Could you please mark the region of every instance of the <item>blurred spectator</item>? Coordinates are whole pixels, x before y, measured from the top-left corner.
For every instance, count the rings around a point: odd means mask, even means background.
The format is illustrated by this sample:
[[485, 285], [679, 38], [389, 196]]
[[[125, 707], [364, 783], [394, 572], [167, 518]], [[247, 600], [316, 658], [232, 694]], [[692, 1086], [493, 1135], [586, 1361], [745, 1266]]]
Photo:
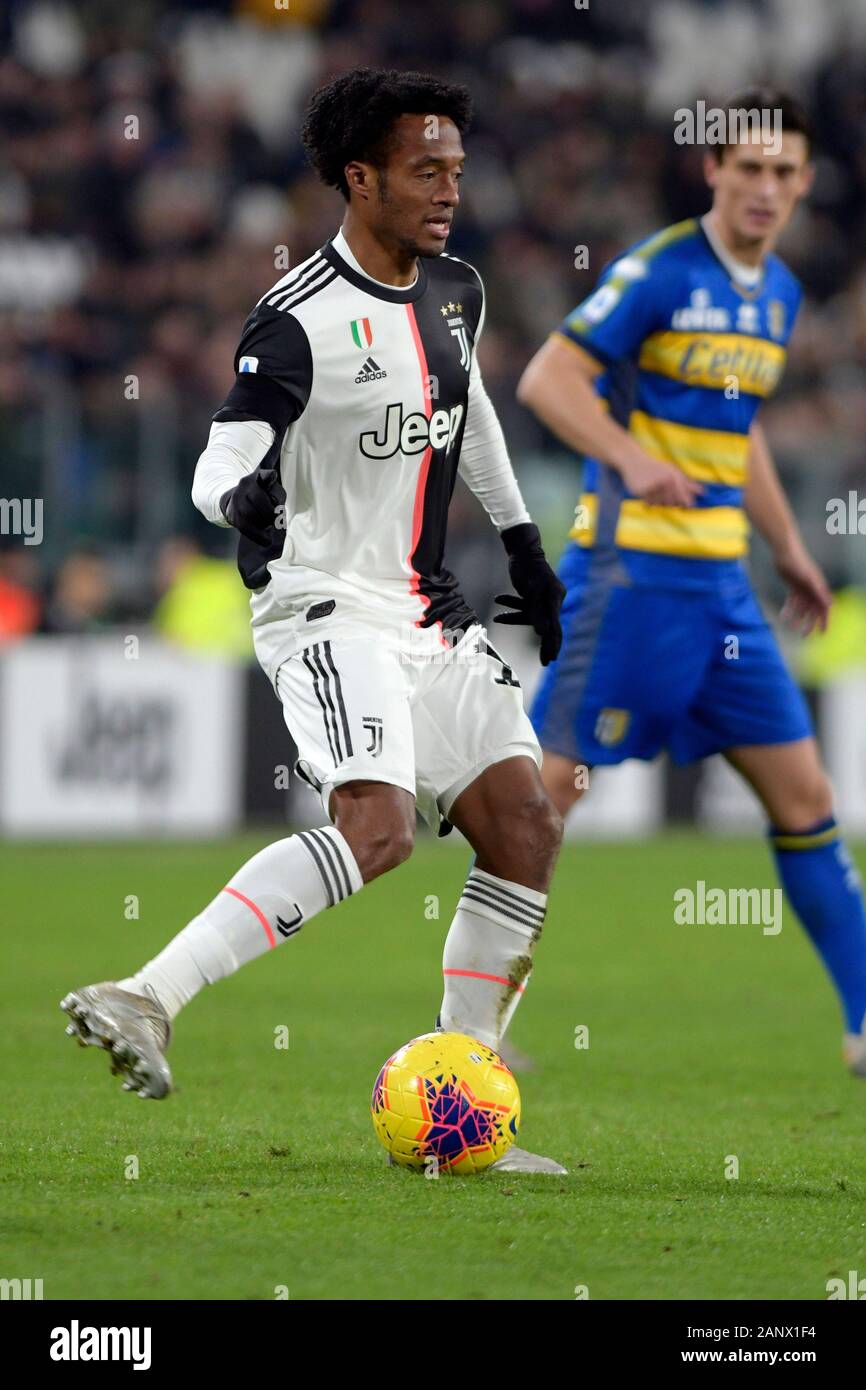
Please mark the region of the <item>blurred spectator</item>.
[[31, 552], [22, 550], [0, 552], [0, 645], [35, 632], [40, 616], [40, 605], [34, 589], [36, 562]]
[[[766, 425], [810, 544], [840, 579], [866, 582], [865, 551], [826, 534], [826, 499], [866, 483], [866, 15], [861, 0], [798, 3], [792, 25], [790, 0], [613, 0], [579, 9], [557, 0], [468, 0], [436, 6], [398, 6], [385, 0], [137, 0], [133, 6], [107, 6], [103, 0], [16, 0], [0, 18], [7, 45], [0, 66], [0, 415], [5, 495], [27, 489], [45, 498], [46, 534], [41, 563], [55, 566], [83, 539], [138, 576], [123, 593], [145, 592], [162, 542], [182, 533], [231, 557], [232, 537], [209, 533], [188, 499], [192, 472], [215, 409], [232, 381], [232, 358], [244, 318], [264, 290], [338, 228], [343, 203], [306, 169], [298, 133], [304, 102], [318, 82], [356, 62], [433, 69], [470, 84], [476, 104], [462, 204], [448, 250], [477, 264], [487, 286], [487, 324], [481, 361], [523, 484], [555, 542], [568, 532], [578, 470], [513, 397], [525, 361], [561, 316], [590, 291], [605, 262], [636, 237], [708, 207], [699, 150], [674, 143], [675, 110], [700, 98], [719, 103], [731, 88], [768, 74], [792, 86], [815, 114], [819, 144], [815, 192], [781, 248], [807, 291], [781, 394], [765, 411]], [[477, 510], [455, 516], [466, 556], [488, 522]]]
[[182, 537], [174, 537], [164, 543], [160, 549], [157, 561], [157, 581], [162, 592], [153, 614], [153, 625], [156, 631], [169, 640], [188, 648], [241, 659], [251, 658], [253, 652], [247, 596], [233, 563], [205, 556], [194, 543]]
[[61, 565], [45, 605], [40, 630], [47, 633], [68, 635], [90, 633], [110, 626], [112, 621], [111, 594], [108, 565], [104, 557], [96, 551], [80, 549], [69, 555]]

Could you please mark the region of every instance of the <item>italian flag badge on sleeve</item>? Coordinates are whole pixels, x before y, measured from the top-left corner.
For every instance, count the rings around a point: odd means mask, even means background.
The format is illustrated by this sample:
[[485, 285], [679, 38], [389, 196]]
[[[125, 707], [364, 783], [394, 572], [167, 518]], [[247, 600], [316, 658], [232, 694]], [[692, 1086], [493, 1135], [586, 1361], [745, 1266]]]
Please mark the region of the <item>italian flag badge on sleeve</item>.
[[353, 340], [356, 346], [362, 349], [368, 348], [372, 346], [373, 336], [369, 318], [362, 318], [351, 321], [350, 327]]

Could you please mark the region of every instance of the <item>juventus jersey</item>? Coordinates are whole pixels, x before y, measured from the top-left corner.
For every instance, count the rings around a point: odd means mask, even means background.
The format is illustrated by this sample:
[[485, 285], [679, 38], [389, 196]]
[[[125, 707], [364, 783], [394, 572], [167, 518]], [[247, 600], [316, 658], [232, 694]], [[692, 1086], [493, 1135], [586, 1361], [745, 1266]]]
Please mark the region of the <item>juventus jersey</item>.
[[215, 420], [265, 420], [275, 429], [274, 443], [259, 467], [278, 467], [286, 494], [285, 527], [280, 546], [267, 551], [241, 536], [238, 555], [239, 569], [252, 594], [254, 630], [279, 619], [293, 619], [300, 639], [317, 616], [355, 627], [360, 619], [381, 629], [461, 629], [476, 620], [443, 562], [447, 517], [473, 388], [484, 391], [473, 354], [484, 311], [481, 278], [469, 264], [449, 256], [419, 260], [417, 282], [403, 290], [368, 279], [343, 258], [330, 241], [265, 294], [245, 323], [236, 358], [237, 383]]

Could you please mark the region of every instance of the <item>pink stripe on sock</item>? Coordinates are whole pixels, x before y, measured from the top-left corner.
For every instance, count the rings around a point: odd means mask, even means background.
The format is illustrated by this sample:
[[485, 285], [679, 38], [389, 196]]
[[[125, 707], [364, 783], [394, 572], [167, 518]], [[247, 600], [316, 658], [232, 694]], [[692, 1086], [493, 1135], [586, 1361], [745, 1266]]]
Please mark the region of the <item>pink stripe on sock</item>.
[[507, 978], [485, 973], [465, 970], [449, 969], [443, 969], [443, 975], [459, 976], [491, 981], [512, 987], [520, 994], [524, 993], [525, 986], [521, 985], [516, 985]]
[[237, 890], [229, 886], [227, 886], [222, 890], [232, 895], [249, 907], [257, 917], [265, 931], [270, 947], [275, 947], [276, 943], [274, 935], [270, 925], [266, 918], [258, 906], [248, 898]]

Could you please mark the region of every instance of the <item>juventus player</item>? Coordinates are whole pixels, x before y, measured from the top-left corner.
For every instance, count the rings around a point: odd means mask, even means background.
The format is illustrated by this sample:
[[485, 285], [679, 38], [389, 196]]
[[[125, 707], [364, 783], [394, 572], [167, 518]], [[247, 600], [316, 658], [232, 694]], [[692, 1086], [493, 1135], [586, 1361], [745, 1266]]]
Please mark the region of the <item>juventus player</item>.
[[[165, 1055], [173, 1019], [195, 994], [296, 933], [315, 916], [405, 860], [412, 849], [416, 808], [440, 833], [455, 824], [475, 849], [475, 859], [446, 939], [440, 1027], [469, 1034], [497, 1049], [528, 978], [561, 837], [561, 821], [539, 778], [540, 751], [512, 673], [490, 645], [442, 560], [449, 502], [458, 470], [501, 532], [516, 595], [499, 599], [511, 609], [496, 620], [533, 626], [545, 666], [559, 652], [562, 585], [549, 567], [514, 477], [499, 423], [485, 391], [475, 355], [484, 317], [484, 290], [473, 267], [444, 253], [458, 199], [471, 105], [466, 89], [417, 73], [356, 69], [315, 92], [303, 128], [304, 147], [321, 178], [347, 200], [341, 231], [261, 298], [244, 326], [236, 361], [237, 380], [217, 415], [195, 473], [192, 499], [208, 520], [239, 531], [238, 568], [250, 591], [255, 649], [280, 701], [299, 754], [295, 772], [319, 792], [329, 824], [276, 842], [256, 854], [158, 956], [131, 978], [74, 990], [61, 1002], [77, 1039], [107, 1048], [126, 1088], [148, 1099], [165, 1096], [173, 1084]], [[558, 1163], [513, 1148], [498, 1165], [511, 1171], [565, 1172]]]

